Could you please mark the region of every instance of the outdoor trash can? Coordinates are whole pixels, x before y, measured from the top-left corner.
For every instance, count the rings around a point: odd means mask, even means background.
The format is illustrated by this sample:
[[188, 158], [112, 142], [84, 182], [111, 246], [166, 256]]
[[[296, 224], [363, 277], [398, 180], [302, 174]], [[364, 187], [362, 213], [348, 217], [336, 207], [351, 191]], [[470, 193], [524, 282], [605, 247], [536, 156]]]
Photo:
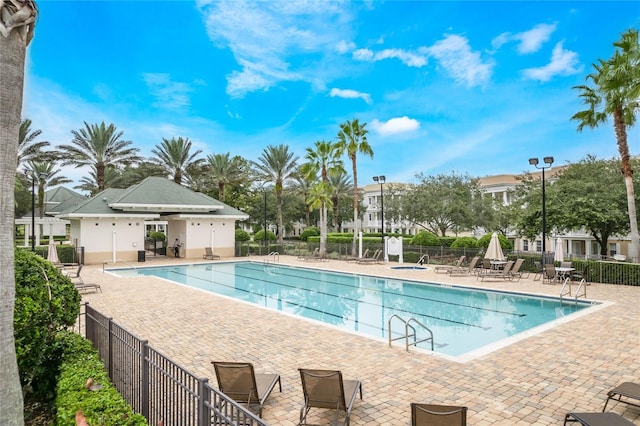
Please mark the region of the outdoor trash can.
[[145, 262], [145, 252], [144, 250], [140, 250], [139, 252], [138, 250], [138, 262]]

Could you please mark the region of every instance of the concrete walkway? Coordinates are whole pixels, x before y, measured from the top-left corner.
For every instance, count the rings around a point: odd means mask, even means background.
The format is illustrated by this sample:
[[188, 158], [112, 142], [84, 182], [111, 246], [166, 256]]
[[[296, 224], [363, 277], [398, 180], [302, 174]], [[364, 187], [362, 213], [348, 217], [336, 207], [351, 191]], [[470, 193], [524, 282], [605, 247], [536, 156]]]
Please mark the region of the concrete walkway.
[[[253, 362], [258, 372], [276, 372], [282, 375], [283, 389], [281, 395], [276, 389], [265, 406], [263, 418], [272, 425], [297, 425], [302, 396], [298, 367], [340, 369], [345, 379], [357, 378], [363, 382], [364, 399], [355, 403], [351, 425], [410, 425], [409, 402], [426, 402], [469, 406], [468, 423], [474, 426], [505, 425], [561, 425], [567, 411], [597, 412], [602, 410], [607, 391], [623, 381], [640, 382], [640, 287], [593, 284], [588, 287], [588, 299], [614, 302], [608, 306], [477, 358], [461, 363], [420, 351], [405, 352], [401, 344], [390, 349], [385, 342], [363, 337], [151, 277], [121, 278], [103, 273], [101, 265], [83, 268], [83, 281], [99, 283], [104, 293], [83, 295], [84, 300], [191, 371], [216, 383], [212, 360]], [[561, 285], [548, 285], [528, 278], [518, 282], [480, 281], [472, 277], [451, 277], [428, 270], [416, 271], [390, 270], [388, 265], [359, 265], [342, 261], [304, 262], [282, 255], [279, 263], [433, 282], [452, 283], [557, 296]], [[610, 402], [609, 409], [640, 425], [640, 409]], [[138, 265], [173, 264], [186, 259], [161, 258]], [[329, 417], [321, 415], [310, 419], [312, 423], [327, 424]], [[250, 260], [263, 261], [258, 256]]]

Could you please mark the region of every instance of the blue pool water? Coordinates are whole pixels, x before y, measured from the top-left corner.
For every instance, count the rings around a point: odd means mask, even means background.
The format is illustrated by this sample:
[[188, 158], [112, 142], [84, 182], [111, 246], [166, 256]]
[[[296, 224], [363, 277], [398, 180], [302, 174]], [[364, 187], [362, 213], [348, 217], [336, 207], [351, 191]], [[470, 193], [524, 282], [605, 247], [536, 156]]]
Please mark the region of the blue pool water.
[[[378, 338], [388, 339], [388, 319], [395, 314], [406, 320], [413, 317], [433, 331], [436, 352], [452, 356], [459, 356], [590, 307], [591, 303], [561, 303], [558, 299], [417, 282], [252, 262], [221, 263], [109, 270], [114, 274], [124, 277], [148, 275], [155, 276], [214, 293], [339, 327], [346, 330]], [[394, 338], [404, 332], [404, 325], [393, 322]], [[418, 346], [430, 350], [430, 343]], [[405, 341], [401, 340], [396, 344], [403, 345]]]

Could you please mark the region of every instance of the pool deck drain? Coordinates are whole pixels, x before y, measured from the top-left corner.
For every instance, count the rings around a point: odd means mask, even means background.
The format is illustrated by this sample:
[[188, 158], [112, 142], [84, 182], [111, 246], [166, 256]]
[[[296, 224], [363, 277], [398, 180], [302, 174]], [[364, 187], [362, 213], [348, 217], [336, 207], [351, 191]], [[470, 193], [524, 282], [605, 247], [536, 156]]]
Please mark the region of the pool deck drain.
[[[270, 425], [296, 425], [302, 398], [298, 367], [341, 369], [345, 378], [357, 378], [363, 382], [364, 399], [357, 401], [352, 413], [352, 425], [391, 425], [406, 426], [410, 424], [409, 402], [424, 402], [465, 405], [469, 407], [468, 421], [475, 426], [502, 425], [560, 425], [568, 411], [601, 411], [608, 390], [625, 381], [640, 381], [640, 287], [593, 284], [587, 288], [589, 299], [613, 302], [596, 311], [462, 363], [416, 350], [406, 352], [401, 344], [390, 349], [386, 343], [319, 325], [150, 277], [120, 278], [102, 272], [102, 265], [88, 266], [83, 269], [83, 281], [101, 284], [103, 293], [83, 295], [83, 299], [196, 374], [216, 382], [211, 360], [252, 361], [259, 372], [279, 372], [283, 381], [283, 393], [273, 393], [265, 407], [264, 418]], [[560, 285], [548, 285], [528, 278], [517, 282], [479, 281], [472, 277], [450, 277], [427, 270], [391, 270], [388, 265], [361, 265], [340, 261], [311, 263], [297, 261], [295, 256], [280, 256], [280, 263], [401, 279], [425, 281], [545, 295], [558, 297]], [[614, 403], [609, 409], [640, 425], [640, 409]], [[163, 258], [146, 264], [175, 264], [186, 259]], [[329, 416], [310, 420], [325, 425]]]

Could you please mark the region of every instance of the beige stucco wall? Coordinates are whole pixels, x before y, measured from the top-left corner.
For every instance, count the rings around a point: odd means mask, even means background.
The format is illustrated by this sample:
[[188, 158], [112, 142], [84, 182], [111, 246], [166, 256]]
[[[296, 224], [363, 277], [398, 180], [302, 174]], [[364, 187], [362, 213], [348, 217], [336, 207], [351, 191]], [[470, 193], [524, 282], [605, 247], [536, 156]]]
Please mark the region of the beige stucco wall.
[[[107, 262], [113, 262], [115, 249], [115, 259], [119, 261], [132, 262], [137, 262], [138, 250], [144, 250], [145, 229], [144, 222], [146, 218], [142, 217], [130, 218], [93, 219], [71, 220], [71, 242], [85, 248], [85, 264], [95, 264]], [[182, 245], [181, 254], [184, 258], [202, 259], [204, 252], [204, 247], [214, 247], [214, 253], [223, 256], [233, 256], [235, 241], [235, 221], [230, 219], [195, 219], [173, 218], [169, 217], [168, 236], [167, 244], [168, 250], [167, 255], [171, 256], [170, 248], [177, 237]]]

